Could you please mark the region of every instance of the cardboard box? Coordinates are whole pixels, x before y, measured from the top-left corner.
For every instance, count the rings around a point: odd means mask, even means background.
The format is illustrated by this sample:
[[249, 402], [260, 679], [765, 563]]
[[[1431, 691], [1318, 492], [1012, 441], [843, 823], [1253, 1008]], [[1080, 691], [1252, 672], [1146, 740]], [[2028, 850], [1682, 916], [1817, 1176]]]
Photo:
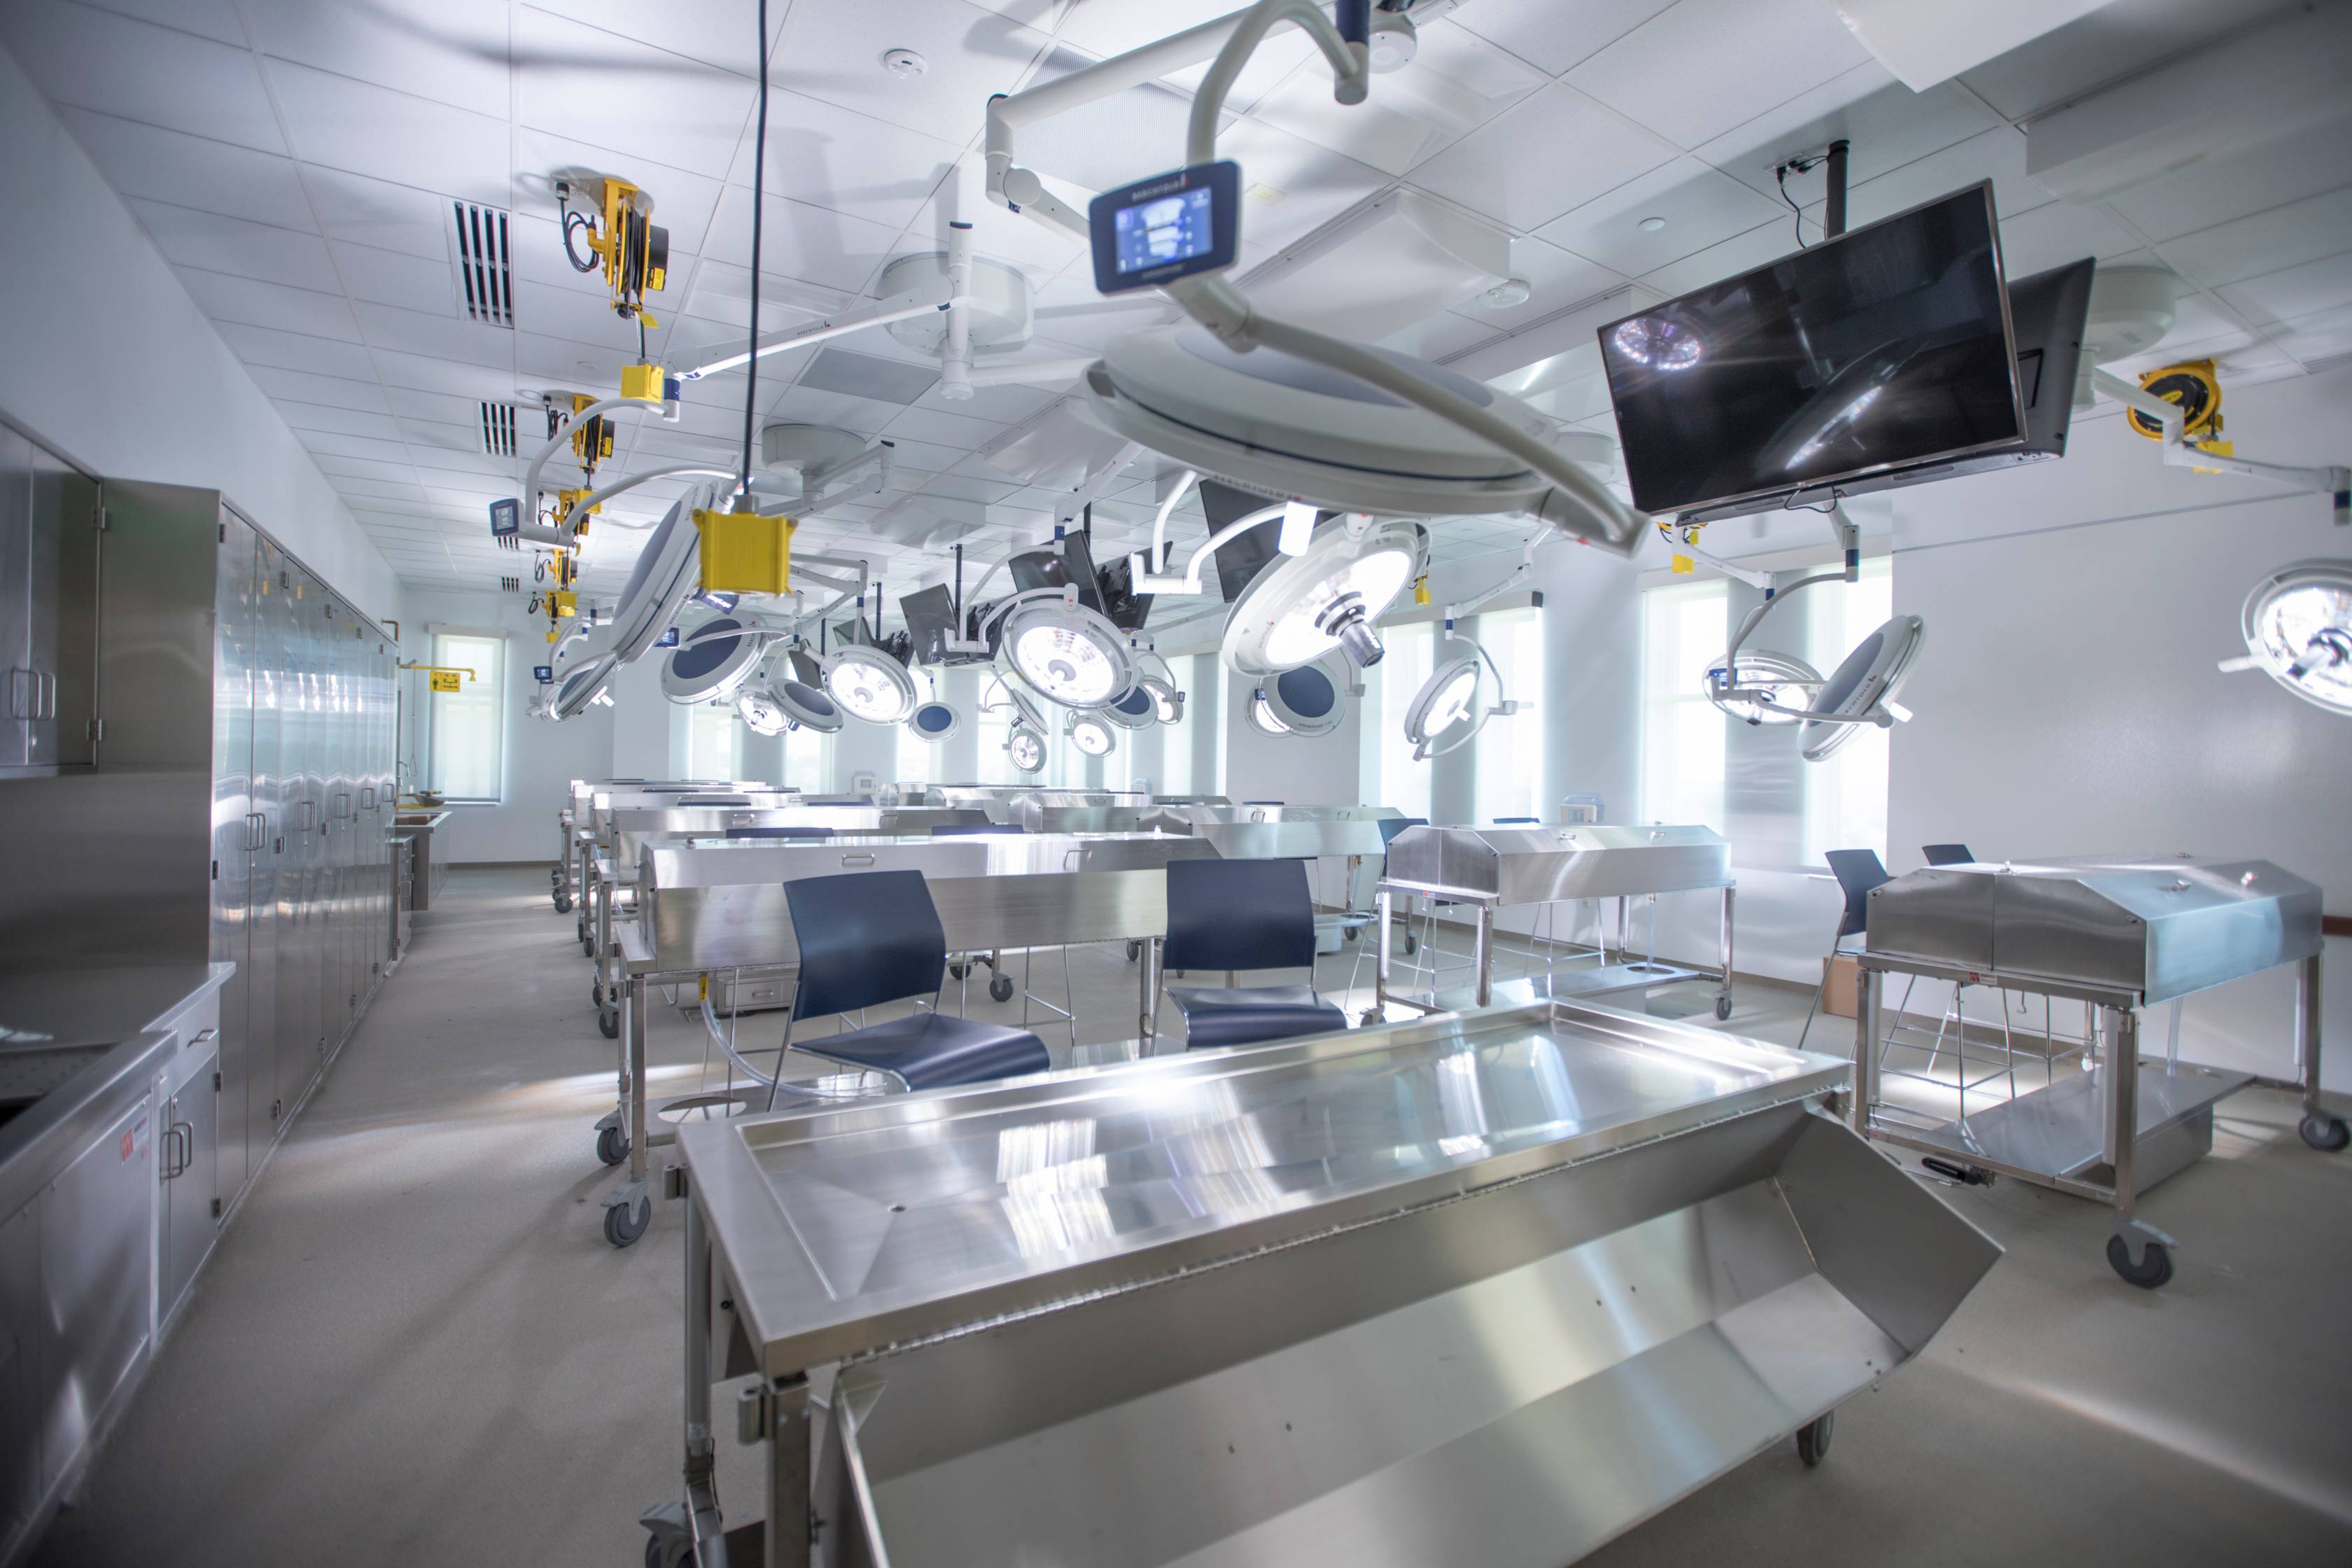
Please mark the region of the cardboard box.
[[1824, 961], [1827, 984], [1821, 1009], [1827, 1015], [1850, 1019], [1856, 1017], [1856, 990], [1858, 965], [1853, 957], [1842, 954]]

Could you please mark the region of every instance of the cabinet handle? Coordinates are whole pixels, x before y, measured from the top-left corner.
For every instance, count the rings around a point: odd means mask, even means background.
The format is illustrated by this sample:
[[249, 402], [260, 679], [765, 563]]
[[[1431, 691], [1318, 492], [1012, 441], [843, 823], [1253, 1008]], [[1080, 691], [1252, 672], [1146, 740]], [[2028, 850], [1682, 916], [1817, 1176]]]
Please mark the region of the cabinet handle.
[[248, 851], [259, 850], [266, 836], [266, 818], [261, 812], [249, 812], [244, 816], [247, 828], [247, 840], [241, 847]]
[[30, 721], [38, 717], [39, 695], [39, 679], [37, 671], [21, 667], [13, 667], [9, 672], [9, 699], [11, 718], [21, 721]]
[[850, 853], [842, 855], [841, 863], [844, 868], [873, 866], [876, 862], [876, 856], [871, 853]]
[[166, 1148], [176, 1152], [176, 1157], [170, 1160], [161, 1173], [162, 1181], [171, 1181], [187, 1173], [194, 1163], [193, 1123], [177, 1121], [165, 1129]]

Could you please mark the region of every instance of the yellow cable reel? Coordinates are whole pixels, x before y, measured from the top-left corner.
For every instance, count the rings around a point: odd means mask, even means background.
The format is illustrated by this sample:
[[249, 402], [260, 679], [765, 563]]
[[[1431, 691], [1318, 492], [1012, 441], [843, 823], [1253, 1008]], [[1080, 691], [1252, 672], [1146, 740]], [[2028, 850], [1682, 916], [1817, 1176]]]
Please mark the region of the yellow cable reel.
[[[2198, 446], [2221, 436], [2222, 394], [2214, 361], [2209, 358], [2161, 367], [2140, 376], [2141, 389], [2182, 409], [2185, 439]], [[2159, 419], [2136, 409], [2126, 410], [2131, 428], [2147, 438], [2161, 440], [2165, 434]]]

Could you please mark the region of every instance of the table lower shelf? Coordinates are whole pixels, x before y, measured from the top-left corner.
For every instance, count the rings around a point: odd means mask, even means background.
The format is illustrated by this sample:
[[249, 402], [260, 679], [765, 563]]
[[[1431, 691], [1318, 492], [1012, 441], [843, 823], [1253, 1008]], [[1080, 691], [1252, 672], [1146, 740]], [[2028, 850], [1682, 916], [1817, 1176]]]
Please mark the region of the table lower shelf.
[[[1948, 1150], [1961, 1158], [2055, 1178], [2080, 1178], [2104, 1166], [2105, 1096], [2097, 1071], [2062, 1077], [2052, 1084], [1934, 1129], [1901, 1131], [1900, 1141], [1919, 1148]], [[2252, 1074], [2184, 1064], [2168, 1069], [2163, 1058], [2142, 1056], [2137, 1080], [2136, 1187], [2143, 1191], [2201, 1156], [2210, 1146], [2210, 1110], [2213, 1104], [2253, 1081]]]

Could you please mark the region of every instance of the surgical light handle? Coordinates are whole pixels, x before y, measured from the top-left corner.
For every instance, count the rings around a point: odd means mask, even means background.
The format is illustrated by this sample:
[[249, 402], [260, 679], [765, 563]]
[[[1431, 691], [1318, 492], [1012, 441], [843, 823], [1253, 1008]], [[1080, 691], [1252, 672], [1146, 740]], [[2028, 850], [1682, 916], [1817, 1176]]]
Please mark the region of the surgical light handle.
[[2302, 467], [2268, 463], [2214, 453], [2189, 443], [2185, 437], [2185, 416], [2181, 407], [2104, 368], [2094, 368], [2092, 375], [2094, 389], [2160, 423], [2162, 460], [2166, 465], [2220, 470], [2253, 478], [2276, 479], [2330, 497], [2334, 521], [2339, 526], [2352, 525], [2352, 468], [2345, 466]]

